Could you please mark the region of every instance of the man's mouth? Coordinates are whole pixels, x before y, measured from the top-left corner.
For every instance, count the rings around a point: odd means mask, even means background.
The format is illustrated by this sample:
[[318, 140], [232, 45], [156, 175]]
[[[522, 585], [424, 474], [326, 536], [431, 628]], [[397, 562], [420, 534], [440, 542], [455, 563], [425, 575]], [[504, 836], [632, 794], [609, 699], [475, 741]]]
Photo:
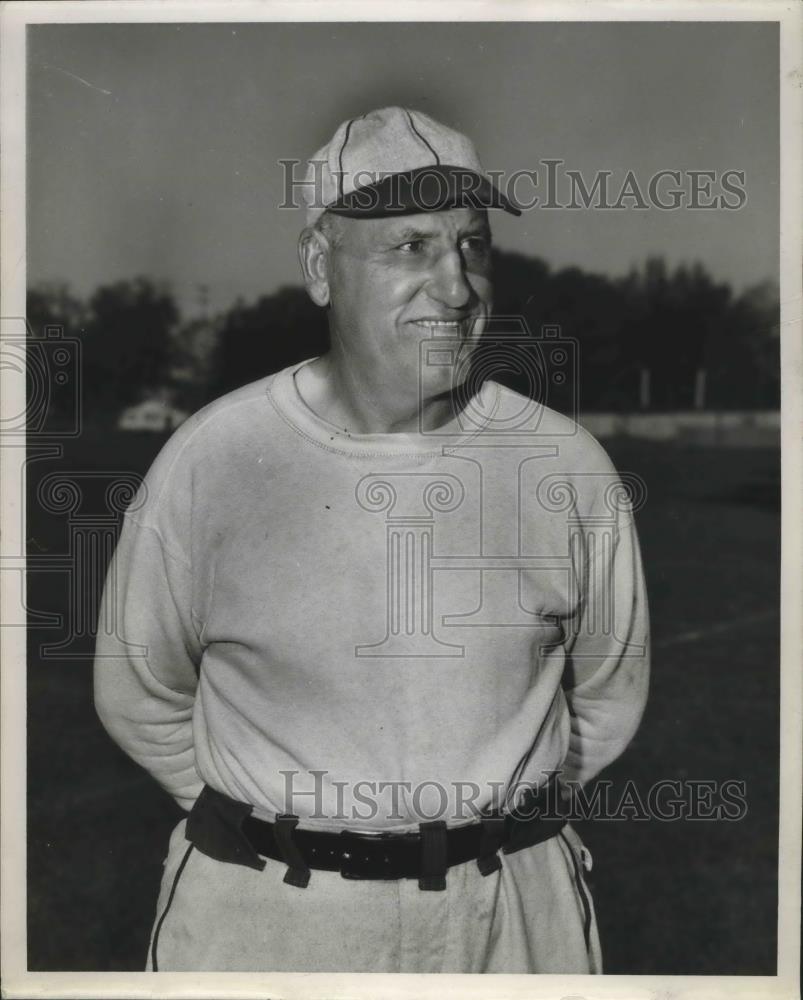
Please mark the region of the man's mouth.
[[443, 319], [432, 317], [426, 317], [412, 321], [414, 325], [440, 336], [461, 336], [470, 332], [477, 318], [473, 316], [469, 316], [458, 319]]

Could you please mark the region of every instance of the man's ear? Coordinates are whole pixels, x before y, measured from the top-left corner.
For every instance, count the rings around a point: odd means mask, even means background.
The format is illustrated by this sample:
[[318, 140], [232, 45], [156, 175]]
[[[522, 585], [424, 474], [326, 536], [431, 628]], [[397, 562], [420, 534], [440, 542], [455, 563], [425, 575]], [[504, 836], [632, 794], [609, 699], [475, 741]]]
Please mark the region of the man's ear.
[[305, 285], [310, 297], [315, 304], [322, 307], [328, 305], [330, 298], [330, 288], [329, 284], [330, 270], [330, 264], [329, 257], [331, 249], [325, 236], [317, 230], [307, 226], [300, 234], [298, 244], [298, 254]]

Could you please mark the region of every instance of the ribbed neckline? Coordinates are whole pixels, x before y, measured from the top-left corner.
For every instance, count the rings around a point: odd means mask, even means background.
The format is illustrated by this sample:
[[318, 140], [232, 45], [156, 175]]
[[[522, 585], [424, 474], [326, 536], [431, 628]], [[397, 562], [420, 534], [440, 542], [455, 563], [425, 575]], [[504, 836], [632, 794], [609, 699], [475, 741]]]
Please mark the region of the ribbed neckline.
[[344, 454], [377, 457], [401, 455], [438, 455], [449, 449], [465, 444], [481, 432], [493, 418], [499, 404], [500, 386], [492, 381], [485, 382], [460, 415], [436, 430], [425, 433], [383, 433], [349, 434], [319, 417], [306, 404], [298, 391], [295, 376], [299, 369], [317, 359], [311, 358], [282, 370], [268, 380], [266, 391], [271, 402], [281, 417], [299, 434], [316, 445], [327, 450]]

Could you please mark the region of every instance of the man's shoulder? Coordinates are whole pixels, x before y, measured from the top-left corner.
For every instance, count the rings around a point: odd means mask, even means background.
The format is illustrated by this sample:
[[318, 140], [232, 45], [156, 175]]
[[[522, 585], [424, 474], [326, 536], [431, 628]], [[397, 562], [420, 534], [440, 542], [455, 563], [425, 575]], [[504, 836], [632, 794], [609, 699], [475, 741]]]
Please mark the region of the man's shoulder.
[[159, 494], [169, 484], [177, 486], [194, 476], [196, 469], [200, 466], [210, 469], [249, 443], [256, 435], [268, 440], [273, 411], [268, 400], [268, 389], [275, 375], [269, 375], [227, 393], [211, 402], [193, 414], [173, 433], [160, 450], [147, 473], [146, 479], [151, 495]]
[[601, 443], [573, 417], [562, 413], [543, 403], [501, 384], [496, 384], [498, 392], [493, 423], [499, 427], [503, 435], [509, 435], [512, 443], [518, 441], [522, 444], [546, 445], [555, 449], [555, 456], [566, 472], [605, 472], [614, 471], [611, 460]]
[[238, 429], [242, 422], [258, 411], [266, 411], [269, 387], [279, 373], [274, 373], [262, 377], [219, 396], [194, 413], [182, 426], [177, 433], [185, 429], [191, 433], [202, 428], [210, 432], [216, 431], [225, 432], [230, 428]]

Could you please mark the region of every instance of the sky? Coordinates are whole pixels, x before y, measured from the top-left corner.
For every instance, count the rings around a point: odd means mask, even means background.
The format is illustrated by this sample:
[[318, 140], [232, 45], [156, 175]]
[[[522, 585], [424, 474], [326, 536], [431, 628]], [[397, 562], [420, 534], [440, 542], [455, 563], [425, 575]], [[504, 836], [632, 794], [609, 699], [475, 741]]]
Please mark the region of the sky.
[[[646, 198], [650, 178], [659, 170], [714, 170], [713, 196], [719, 194], [724, 171], [743, 171], [746, 200], [740, 209], [527, 210], [520, 219], [493, 212], [494, 240], [499, 247], [543, 258], [556, 268], [572, 265], [613, 277], [659, 253], [672, 264], [699, 260], [716, 277], [740, 289], [777, 276], [779, 211], [777, 25], [765, 23], [391, 23], [329, 23], [107, 24], [38, 25], [28, 28], [28, 283], [65, 282], [82, 297], [101, 284], [142, 274], [170, 283], [185, 312], [223, 309], [239, 297], [250, 300], [300, 279], [295, 242], [304, 222], [302, 209], [281, 209], [286, 186], [281, 160], [305, 160], [327, 141], [343, 119], [395, 103], [419, 109], [471, 136], [488, 171], [537, 170], [538, 191], [524, 183], [518, 191], [545, 195], [547, 159], [559, 160], [557, 201], [569, 201], [566, 170], [580, 170], [589, 188], [597, 171], [609, 170], [613, 203], [630, 170]], [[685, 174], [681, 184], [688, 202], [690, 181]]]

